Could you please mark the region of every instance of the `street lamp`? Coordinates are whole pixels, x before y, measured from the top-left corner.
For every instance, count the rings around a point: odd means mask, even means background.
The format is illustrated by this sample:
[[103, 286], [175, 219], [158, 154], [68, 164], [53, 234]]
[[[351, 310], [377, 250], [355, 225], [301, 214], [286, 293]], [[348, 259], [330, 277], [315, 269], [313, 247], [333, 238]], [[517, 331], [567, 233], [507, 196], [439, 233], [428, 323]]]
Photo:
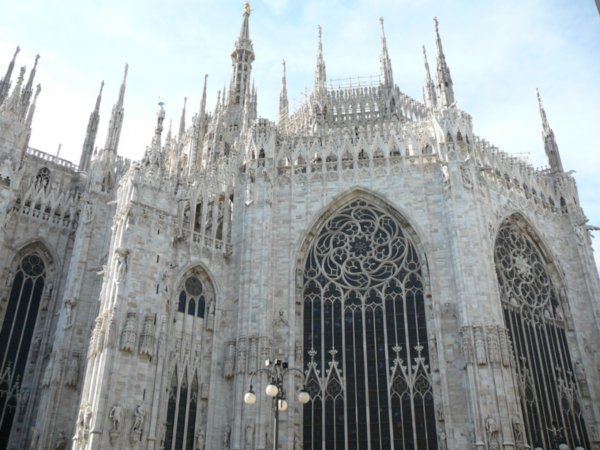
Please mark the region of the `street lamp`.
[[279, 412], [285, 412], [288, 408], [288, 404], [283, 386], [283, 380], [285, 375], [293, 371], [300, 373], [303, 379], [303, 384], [297, 395], [298, 401], [302, 404], [308, 403], [311, 399], [310, 394], [304, 389], [305, 374], [299, 369], [289, 367], [286, 361], [276, 359], [274, 360], [265, 360], [266, 367], [252, 373], [250, 379], [249, 391], [244, 396], [244, 402], [249, 405], [253, 405], [256, 401], [256, 395], [253, 389], [252, 381], [255, 375], [262, 372], [267, 372], [270, 381], [265, 390], [266, 395], [272, 399], [272, 408], [274, 416], [274, 438], [273, 449], [278, 450]]

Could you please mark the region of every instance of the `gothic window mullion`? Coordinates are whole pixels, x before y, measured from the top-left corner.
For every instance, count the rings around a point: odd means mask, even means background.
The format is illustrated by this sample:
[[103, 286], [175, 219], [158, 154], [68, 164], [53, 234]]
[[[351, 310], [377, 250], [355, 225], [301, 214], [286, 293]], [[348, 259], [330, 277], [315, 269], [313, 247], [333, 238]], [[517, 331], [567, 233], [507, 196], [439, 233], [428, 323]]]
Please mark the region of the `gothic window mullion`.
[[362, 334], [363, 338], [361, 343], [364, 357], [363, 362], [364, 380], [365, 402], [366, 428], [368, 446], [368, 450], [372, 450], [371, 443], [371, 430], [369, 424], [371, 423], [370, 410], [370, 396], [368, 383], [369, 379], [368, 364], [367, 358], [368, 358], [366, 325], [366, 314], [364, 302], [364, 298], [361, 298], [361, 305], [360, 309], [362, 322]]
[[[385, 289], [387, 288], [387, 285], [382, 288], [380, 292], [382, 315], [383, 315], [382, 319], [383, 335], [385, 363], [385, 370], [388, 371], [388, 368], [392, 367], [392, 363], [390, 360], [389, 345], [388, 343], [392, 341], [390, 338], [388, 331], [388, 322], [386, 319], [390, 313], [394, 317], [392, 312], [387, 312], [387, 305]], [[393, 449], [394, 443], [393, 420], [391, 395], [389, 387], [386, 386], [386, 396], [388, 419], [388, 428], [390, 445]]]
[[[340, 353], [342, 356], [342, 366], [345, 382], [344, 398], [346, 415], [344, 422], [345, 450], [349, 450], [348, 442], [349, 430], [348, 425], [349, 419], [348, 417], [350, 409], [348, 406], [349, 401], [348, 392], [349, 392], [348, 388], [351, 370], [354, 370], [350, 366], [350, 361], [354, 364], [354, 357], [350, 360], [349, 359], [345, 349], [349, 348], [346, 339], [347, 335], [346, 324], [346, 316], [347, 312], [346, 301], [346, 294], [340, 291], [339, 304], [340, 308], [341, 336], [341, 346]], [[358, 404], [354, 398], [353, 405]], [[357, 414], [355, 410], [353, 414]]]
[[[19, 316], [19, 312], [23, 301], [23, 292], [25, 288], [26, 284], [29, 279], [20, 271], [22, 275], [22, 279], [15, 307], [13, 309], [14, 312], [11, 323], [9, 324], [7, 340], [4, 357], [2, 361], [2, 365], [0, 367], [3, 368], [7, 367], [7, 361], [11, 356], [10, 348], [7, 342], [12, 342], [14, 339], [15, 329], [18, 329]], [[3, 328], [8, 322], [6, 317], [3, 324]], [[15, 380], [11, 379], [11, 383]]]
[[[544, 364], [544, 371], [546, 375], [543, 379], [545, 391], [544, 399], [554, 417], [560, 417], [562, 420], [562, 414], [560, 400], [555, 389], [552, 388], [557, 385], [557, 378], [556, 378], [558, 366], [553, 354], [551, 351], [544, 352], [543, 349], [551, 349], [547, 340], [546, 325], [544, 319], [541, 319], [541, 321], [537, 327], [536, 340], [537, 350], [537, 354], [540, 355]], [[552, 420], [548, 420], [550, 421], [549, 427], [553, 427]]]
[[[433, 428], [412, 425], [416, 419], [415, 404], [421, 417], [436, 428], [430, 381], [422, 381], [426, 392], [423, 396], [407, 394], [406, 389], [397, 395], [392, 393], [390, 365], [394, 351], [399, 359], [399, 352], [412, 365], [416, 346], [420, 355], [427, 342], [424, 300], [418, 253], [397, 219], [390, 214], [387, 208], [382, 209], [362, 199], [357, 199], [345, 206], [323, 224], [306, 256], [304, 279], [304, 312], [313, 315], [309, 321], [305, 316], [305, 350], [313, 347], [322, 353], [317, 358], [324, 370], [327, 366], [325, 357], [330, 345], [341, 351], [338, 363], [343, 371], [344, 390], [332, 404], [320, 398], [323, 408], [334, 408], [336, 416], [334, 430], [327, 429], [327, 421], [312, 414], [316, 407], [305, 407], [304, 431], [305, 447], [314, 450], [329, 442], [330, 448], [352, 450], [394, 448], [437, 449], [437, 436]], [[343, 299], [343, 309], [328, 305], [328, 296], [324, 295], [317, 301], [311, 297], [315, 279], [324, 280], [323, 287], [328, 283], [338, 291]], [[344, 419], [343, 445], [337, 432]], [[305, 353], [305, 364], [310, 364], [310, 354]], [[397, 368], [405, 379], [407, 369]], [[323, 336], [330, 328], [333, 334], [330, 338]], [[397, 381], [402, 385], [409, 385], [404, 381]]]

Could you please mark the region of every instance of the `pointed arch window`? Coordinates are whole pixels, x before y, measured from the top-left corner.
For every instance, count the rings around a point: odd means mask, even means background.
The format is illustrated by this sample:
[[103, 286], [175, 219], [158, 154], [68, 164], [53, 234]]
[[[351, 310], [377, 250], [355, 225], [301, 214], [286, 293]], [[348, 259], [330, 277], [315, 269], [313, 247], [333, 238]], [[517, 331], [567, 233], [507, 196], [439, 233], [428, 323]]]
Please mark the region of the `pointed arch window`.
[[193, 272], [187, 276], [179, 291], [178, 308], [178, 312], [185, 313], [194, 317], [204, 318], [206, 305], [212, 300], [211, 289], [206, 286], [206, 275], [200, 271], [198, 272]]
[[196, 422], [198, 402], [198, 380], [197, 373], [194, 373], [189, 384], [187, 370], [183, 371], [182, 379], [178, 379], [177, 366], [172, 375], [169, 390], [169, 396], [167, 410], [166, 426], [164, 444], [162, 448], [172, 450], [194, 450], [194, 441], [196, 430]]
[[18, 266], [14, 277], [6, 311], [0, 330], [0, 448], [5, 448], [7, 445], [20, 391], [20, 387], [24, 374], [46, 279], [46, 266], [42, 258], [35, 253], [24, 256]]
[[514, 348], [517, 380], [521, 401], [525, 429], [530, 445], [538, 445], [545, 448], [554, 448], [555, 430], [562, 434], [572, 448], [577, 444], [590, 449], [589, 438], [582, 415], [579, 390], [576, 378], [576, 371], [569, 352], [566, 331], [566, 323], [570, 314], [566, 300], [559, 295], [548, 270], [549, 264], [533, 237], [525, 225], [516, 220], [506, 223], [500, 227], [495, 244], [494, 256], [505, 324], [509, 331]]
[[407, 448], [423, 450], [437, 450], [437, 441], [424, 300], [422, 263], [406, 226], [387, 210], [363, 199], [356, 199], [341, 209], [324, 223], [309, 249], [302, 273], [302, 288], [304, 316], [304, 365], [307, 376], [306, 386], [313, 399], [304, 409], [303, 435], [304, 449], [374, 449]]

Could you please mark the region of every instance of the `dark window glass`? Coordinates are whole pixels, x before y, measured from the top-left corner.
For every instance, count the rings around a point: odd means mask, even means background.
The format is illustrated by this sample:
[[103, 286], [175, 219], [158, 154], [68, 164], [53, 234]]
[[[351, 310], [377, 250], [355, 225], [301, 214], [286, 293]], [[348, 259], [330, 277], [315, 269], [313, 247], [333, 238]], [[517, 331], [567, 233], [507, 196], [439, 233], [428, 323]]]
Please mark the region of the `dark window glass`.
[[580, 394], [577, 375], [584, 369], [573, 364], [568, 349], [566, 331], [566, 323], [570, 315], [566, 300], [559, 295], [548, 273], [549, 266], [533, 238], [520, 223], [506, 223], [499, 229], [494, 252], [497, 276], [500, 288], [505, 324], [514, 349], [516, 366], [516, 380], [520, 393], [523, 423], [528, 444], [557, 449], [563, 438], [572, 449], [577, 444], [590, 449], [589, 437], [580, 408]]
[[0, 448], [6, 448], [17, 405], [17, 399], [20, 394], [20, 383], [24, 376], [27, 361], [45, 282], [45, 266], [42, 259], [37, 254], [30, 254], [21, 260], [14, 278], [0, 334]]
[[304, 364], [307, 375], [307, 388], [313, 400], [304, 407], [304, 449], [368, 449], [407, 448], [423, 450], [437, 450], [437, 438], [429, 362], [421, 264], [413, 243], [397, 219], [385, 211], [363, 200], [356, 200], [340, 210], [322, 226], [307, 254], [302, 285], [304, 306]]

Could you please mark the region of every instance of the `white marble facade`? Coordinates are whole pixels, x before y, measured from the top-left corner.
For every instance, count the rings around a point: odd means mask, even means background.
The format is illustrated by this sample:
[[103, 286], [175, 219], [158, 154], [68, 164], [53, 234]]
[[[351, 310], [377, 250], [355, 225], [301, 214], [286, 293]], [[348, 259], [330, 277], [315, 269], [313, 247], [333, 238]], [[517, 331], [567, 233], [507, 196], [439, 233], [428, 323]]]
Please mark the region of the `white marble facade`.
[[[242, 402], [251, 374], [269, 358], [285, 358], [295, 367], [307, 367], [304, 273], [306, 257], [329, 220], [356, 200], [395, 219], [412, 242], [419, 260], [426, 340], [427, 364], [423, 365], [435, 409], [430, 437], [415, 449], [521, 449], [534, 447], [532, 423], [548, 424], [555, 419], [573, 447], [577, 440], [600, 450], [600, 309], [600, 285], [574, 179], [563, 170], [553, 133], [540, 102], [548, 170], [537, 170], [473, 134], [471, 117], [456, 107], [451, 79], [436, 22], [436, 71], [432, 78], [427, 61], [423, 102], [408, 97], [395, 86], [382, 23], [381, 76], [377, 85], [329, 90], [320, 35], [313, 93], [299, 110], [289, 114], [284, 70], [278, 122], [256, 117], [257, 93], [250, 85], [254, 55], [247, 10], [232, 54], [233, 78], [213, 112], [206, 112], [206, 93], [190, 128], [183, 121], [177, 135], [162, 138], [164, 109], [159, 110], [155, 134], [142, 161], [131, 162], [117, 155], [125, 91], [125, 78], [112, 114], [106, 144], [94, 152], [100, 94], [90, 120], [79, 166], [28, 147], [37, 94], [23, 71], [11, 89], [12, 65], [0, 84], [0, 207], [4, 213], [0, 230], [0, 339], [22, 343], [15, 355], [6, 350], [0, 361], [0, 422], [8, 449], [264, 449], [272, 447], [271, 408], [263, 398], [251, 409]], [[505, 311], [521, 310], [500, 282], [503, 236], [511, 229], [506, 245], [519, 245], [521, 233], [534, 251], [514, 250], [505, 274], [545, 291], [547, 304], [540, 317], [564, 338], [565, 351], [551, 360], [561, 369], [546, 385], [572, 403], [537, 423], [523, 407], [529, 400], [527, 386], [536, 375], [526, 371]], [[281, 416], [280, 447], [287, 449], [303, 448], [303, 410], [290, 399], [290, 409]], [[13, 291], [18, 273], [44, 284], [27, 299]], [[372, 439], [354, 448], [387, 448]], [[17, 300], [33, 307], [19, 314]], [[542, 431], [544, 443], [552, 439], [552, 431]], [[538, 344], [557, 353], [550, 341]]]

